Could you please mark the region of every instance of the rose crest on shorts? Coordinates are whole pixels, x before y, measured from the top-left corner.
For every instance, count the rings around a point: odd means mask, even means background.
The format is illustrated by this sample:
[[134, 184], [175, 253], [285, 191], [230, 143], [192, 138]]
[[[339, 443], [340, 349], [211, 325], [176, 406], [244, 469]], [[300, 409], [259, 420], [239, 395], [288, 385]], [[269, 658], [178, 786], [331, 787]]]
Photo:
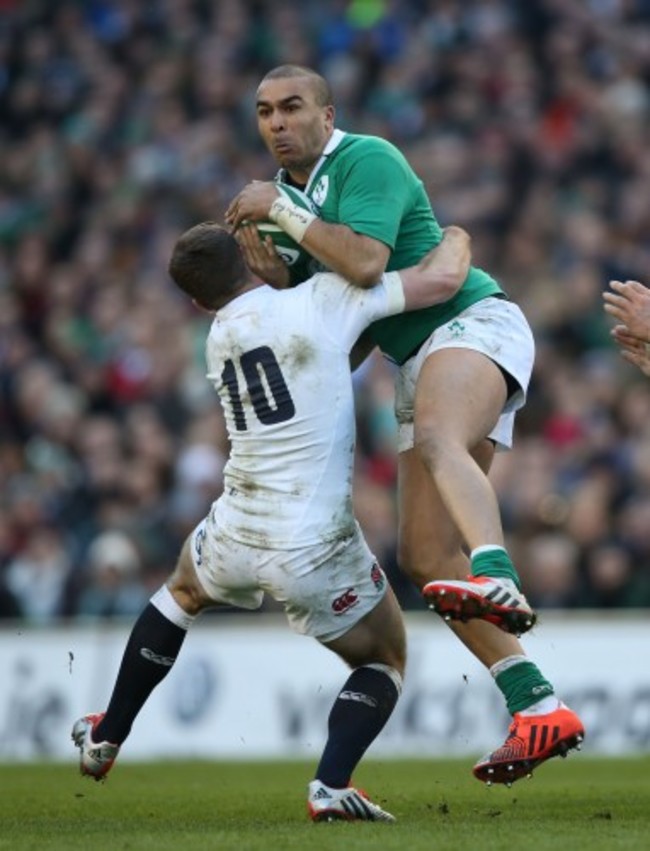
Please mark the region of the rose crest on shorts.
[[371, 568], [370, 575], [371, 579], [375, 586], [377, 590], [381, 590], [384, 586], [385, 582], [385, 577], [379, 565], [375, 562]]
[[349, 610], [359, 602], [359, 598], [354, 588], [350, 588], [341, 595], [335, 599], [333, 601], [331, 605], [332, 610], [336, 615], [340, 615]]

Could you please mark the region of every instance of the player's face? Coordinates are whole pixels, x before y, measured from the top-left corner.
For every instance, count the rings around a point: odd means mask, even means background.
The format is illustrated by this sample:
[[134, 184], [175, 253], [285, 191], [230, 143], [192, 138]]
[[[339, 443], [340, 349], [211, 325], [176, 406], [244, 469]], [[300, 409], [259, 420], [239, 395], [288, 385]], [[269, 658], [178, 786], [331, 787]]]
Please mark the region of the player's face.
[[316, 101], [313, 83], [307, 78], [285, 78], [265, 80], [258, 88], [256, 106], [259, 131], [271, 154], [280, 165], [288, 170], [293, 178], [300, 182], [306, 182], [313, 166], [318, 160], [333, 130], [334, 106], [321, 106]]

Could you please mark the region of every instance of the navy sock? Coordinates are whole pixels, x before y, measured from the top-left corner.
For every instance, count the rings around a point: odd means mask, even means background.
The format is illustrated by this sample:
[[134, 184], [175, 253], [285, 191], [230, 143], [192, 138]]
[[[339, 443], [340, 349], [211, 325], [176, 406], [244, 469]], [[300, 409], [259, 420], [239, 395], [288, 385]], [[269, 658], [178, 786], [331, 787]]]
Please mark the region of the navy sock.
[[164, 679], [175, 662], [187, 632], [164, 616], [153, 604], [149, 603], [142, 612], [134, 626], [127, 644], [106, 714], [93, 732], [94, 742], [108, 741], [119, 745], [126, 739], [137, 715], [155, 687]]
[[400, 692], [394, 680], [384, 671], [370, 667], [360, 667], [353, 671], [333, 704], [328, 721], [328, 739], [315, 775], [325, 785], [335, 788], [343, 788], [349, 785], [351, 775], [367, 749], [383, 728], [393, 711]]

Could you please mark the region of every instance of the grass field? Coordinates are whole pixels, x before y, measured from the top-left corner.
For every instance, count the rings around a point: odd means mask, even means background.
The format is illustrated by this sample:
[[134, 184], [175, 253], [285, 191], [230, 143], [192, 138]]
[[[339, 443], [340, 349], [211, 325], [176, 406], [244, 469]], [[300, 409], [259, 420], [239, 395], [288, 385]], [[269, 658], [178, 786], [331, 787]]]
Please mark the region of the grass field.
[[520, 781], [511, 787], [486, 787], [471, 777], [469, 761], [365, 761], [355, 780], [399, 819], [396, 825], [360, 823], [311, 824], [305, 816], [305, 788], [314, 765], [305, 763], [119, 763], [105, 784], [79, 777], [73, 765], [0, 765], [0, 849], [11, 851], [62, 849], [122, 849], [130, 851], [190, 851], [208, 849], [247, 851], [310, 849], [317, 851], [420, 851], [472, 851], [565, 851], [609, 851], [650, 848], [650, 756], [634, 760], [596, 759], [580, 754], [542, 766], [533, 779]]

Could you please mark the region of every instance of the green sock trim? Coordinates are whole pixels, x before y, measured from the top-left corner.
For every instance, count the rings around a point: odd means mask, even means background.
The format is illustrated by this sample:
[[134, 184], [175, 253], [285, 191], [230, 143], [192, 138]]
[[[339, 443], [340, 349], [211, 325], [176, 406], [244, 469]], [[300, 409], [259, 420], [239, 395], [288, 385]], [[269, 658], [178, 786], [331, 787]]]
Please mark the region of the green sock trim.
[[510, 715], [526, 709], [543, 698], [554, 694], [554, 689], [552, 685], [543, 675], [535, 664], [526, 660], [507, 669], [496, 676], [495, 681], [497, 686], [504, 696]]
[[515, 567], [506, 551], [501, 549], [498, 549], [480, 553], [471, 559], [471, 572], [473, 576], [487, 576], [495, 578], [506, 578], [512, 580], [520, 591], [521, 589], [521, 583]]

